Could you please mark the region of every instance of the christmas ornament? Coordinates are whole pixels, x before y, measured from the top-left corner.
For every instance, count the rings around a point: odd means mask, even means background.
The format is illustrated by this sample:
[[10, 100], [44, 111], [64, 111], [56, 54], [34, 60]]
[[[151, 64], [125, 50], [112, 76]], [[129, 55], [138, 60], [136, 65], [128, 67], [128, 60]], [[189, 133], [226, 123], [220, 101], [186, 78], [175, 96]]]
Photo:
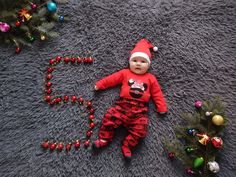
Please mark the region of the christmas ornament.
[[74, 145], [77, 150], [80, 146], [80, 141], [78, 140], [76, 140], [74, 144]]
[[66, 146], [66, 151], [70, 151], [72, 146], [71, 142], [70, 144], [69, 142]]
[[196, 130], [192, 128], [190, 128], [187, 130], [187, 134], [193, 136], [196, 134]]
[[73, 95], [71, 98], [71, 99], [73, 103], [77, 102], [77, 97]]
[[49, 74], [45, 77], [49, 80], [53, 77], [52, 74]]
[[169, 151], [168, 156], [169, 159], [173, 159], [175, 157], [175, 153], [174, 152], [170, 152]]
[[50, 102], [51, 98], [51, 96], [47, 95], [46, 95], [44, 99], [46, 102]]
[[18, 19], [15, 23], [15, 26], [18, 27], [22, 24], [21, 23]]
[[204, 161], [203, 157], [199, 157], [195, 159], [194, 162], [194, 167], [195, 169], [200, 167], [203, 163]]
[[48, 149], [49, 145], [49, 141], [47, 140], [45, 140], [41, 145], [42, 148], [47, 149]]
[[21, 51], [21, 48], [19, 47], [17, 47], [15, 51], [18, 55]]
[[68, 102], [69, 100], [69, 96], [65, 95], [63, 98], [63, 100], [64, 102]]
[[64, 60], [65, 64], [66, 63], [70, 62], [70, 58], [69, 57], [65, 57]]
[[51, 73], [54, 69], [51, 67], [50, 66], [47, 70], [47, 72]]
[[194, 174], [194, 170], [193, 172], [192, 168], [188, 168], [185, 170], [187, 174]]
[[72, 57], [71, 60], [72, 63], [75, 63], [76, 62], [76, 58], [74, 57]]
[[57, 56], [56, 59], [57, 62], [60, 62], [62, 58], [59, 56]]
[[212, 144], [215, 148], [220, 149], [221, 148], [223, 144], [223, 140], [219, 137], [213, 137], [211, 140]]
[[61, 151], [62, 150], [63, 150], [64, 145], [61, 141], [57, 146], [57, 150]]
[[36, 10], [37, 8], [37, 4], [31, 3], [29, 4], [31, 4], [31, 8], [32, 10]]
[[40, 38], [42, 41], [46, 40], [46, 37], [43, 33], [42, 35], [41, 33]]
[[187, 147], [186, 149], [185, 147], [185, 151], [187, 154], [191, 154], [195, 149], [191, 147]]
[[219, 164], [215, 161], [210, 161], [212, 162], [208, 162], [207, 165], [208, 169], [213, 173], [218, 173], [220, 170]]
[[82, 60], [79, 56], [77, 59], [77, 63], [82, 63]]
[[52, 81], [51, 83], [50, 81], [46, 83], [47, 88], [48, 87], [51, 87], [52, 85]]
[[60, 22], [64, 22], [64, 16], [63, 15], [59, 15], [58, 19], [59, 19]]
[[56, 12], [57, 8], [57, 6], [54, 2], [50, 1], [47, 3], [47, 9], [48, 11], [53, 13]]
[[56, 143], [52, 143], [50, 146], [50, 150], [56, 150], [54, 149], [58, 146], [57, 145]]
[[0, 22], [0, 31], [3, 32], [8, 32], [10, 30], [10, 26], [6, 23]]
[[202, 107], [202, 101], [198, 101], [200, 100], [196, 101], [195, 102], [195, 107], [199, 109], [200, 108]]
[[205, 114], [206, 116], [210, 116], [212, 113], [213, 112], [208, 112], [208, 110]]
[[224, 118], [220, 115], [214, 115], [212, 119], [213, 124], [217, 125], [218, 126], [223, 125], [224, 122]]
[[32, 17], [27, 9], [24, 8], [20, 10], [19, 14], [22, 19], [22, 22], [24, 22], [24, 17], [28, 22]]
[[205, 133], [203, 134], [195, 134], [202, 139], [199, 140], [199, 142], [203, 145], [208, 145], [206, 144], [210, 141], [210, 137], [206, 134]]

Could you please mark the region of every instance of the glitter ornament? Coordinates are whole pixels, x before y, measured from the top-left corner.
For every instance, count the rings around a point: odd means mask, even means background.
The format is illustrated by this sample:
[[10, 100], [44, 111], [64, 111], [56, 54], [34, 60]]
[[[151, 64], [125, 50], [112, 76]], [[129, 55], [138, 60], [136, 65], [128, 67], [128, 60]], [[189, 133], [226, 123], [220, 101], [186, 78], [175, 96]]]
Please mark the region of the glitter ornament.
[[202, 101], [198, 101], [200, 100], [196, 101], [195, 102], [195, 107], [199, 109], [200, 108], [202, 107]]
[[56, 12], [57, 8], [57, 5], [53, 2], [51, 1], [47, 3], [47, 9], [48, 11], [53, 13]]
[[203, 157], [199, 157], [195, 159], [194, 162], [194, 168], [198, 168], [202, 165], [204, 161]]
[[219, 137], [213, 137], [211, 140], [212, 144], [215, 148], [220, 149], [221, 148], [223, 144], [223, 140]]
[[10, 29], [10, 25], [9, 25], [6, 23], [0, 22], [0, 31], [6, 33], [4, 32], [8, 32]]
[[213, 124], [218, 126], [223, 125], [224, 121], [224, 118], [220, 115], [214, 115], [212, 119]]
[[208, 169], [213, 173], [218, 173], [220, 170], [219, 164], [215, 161], [210, 161], [212, 162], [208, 162], [207, 165]]

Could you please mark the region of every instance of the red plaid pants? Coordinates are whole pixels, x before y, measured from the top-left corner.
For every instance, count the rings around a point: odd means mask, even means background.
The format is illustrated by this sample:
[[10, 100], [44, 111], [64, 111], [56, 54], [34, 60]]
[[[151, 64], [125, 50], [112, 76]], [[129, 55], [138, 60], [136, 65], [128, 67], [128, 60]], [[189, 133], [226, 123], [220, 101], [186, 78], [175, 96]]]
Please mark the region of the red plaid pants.
[[117, 101], [114, 106], [110, 108], [104, 116], [102, 121], [102, 125], [100, 129], [99, 136], [99, 138], [109, 141], [112, 141], [114, 134], [114, 130], [120, 126], [121, 125], [122, 125], [127, 129], [128, 133], [123, 142], [123, 145], [128, 147], [131, 148], [135, 147], [138, 143], [139, 141], [145, 137], [147, 133], [148, 119], [148, 108], [147, 103], [146, 103], [131, 99], [127, 99], [121, 98], [121, 100]]

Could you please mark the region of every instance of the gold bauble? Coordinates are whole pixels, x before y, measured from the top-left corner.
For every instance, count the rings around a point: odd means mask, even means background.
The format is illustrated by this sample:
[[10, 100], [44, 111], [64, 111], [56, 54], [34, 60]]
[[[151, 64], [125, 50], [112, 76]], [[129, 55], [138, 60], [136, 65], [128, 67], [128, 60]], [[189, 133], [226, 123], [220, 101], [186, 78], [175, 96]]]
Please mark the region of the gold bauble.
[[40, 38], [43, 42], [46, 38], [46, 36], [45, 35], [41, 35]]
[[213, 124], [220, 126], [221, 125], [224, 123], [224, 118], [220, 115], [214, 115], [212, 119]]

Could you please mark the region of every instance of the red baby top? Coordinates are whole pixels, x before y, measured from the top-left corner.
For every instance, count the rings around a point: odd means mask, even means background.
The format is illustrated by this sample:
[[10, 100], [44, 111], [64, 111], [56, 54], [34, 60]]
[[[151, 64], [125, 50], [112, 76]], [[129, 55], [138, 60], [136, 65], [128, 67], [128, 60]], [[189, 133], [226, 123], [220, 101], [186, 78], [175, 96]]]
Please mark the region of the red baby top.
[[167, 106], [162, 92], [158, 82], [155, 76], [148, 72], [142, 75], [138, 75], [134, 73], [128, 69], [123, 69], [104, 78], [95, 83], [99, 90], [100, 89], [104, 89], [115, 86], [119, 84], [122, 84], [120, 95], [120, 97], [125, 98], [130, 98], [145, 102], [149, 102], [151, 96], [157, 108], [158, 113], [159, 112], [167, 112]]

